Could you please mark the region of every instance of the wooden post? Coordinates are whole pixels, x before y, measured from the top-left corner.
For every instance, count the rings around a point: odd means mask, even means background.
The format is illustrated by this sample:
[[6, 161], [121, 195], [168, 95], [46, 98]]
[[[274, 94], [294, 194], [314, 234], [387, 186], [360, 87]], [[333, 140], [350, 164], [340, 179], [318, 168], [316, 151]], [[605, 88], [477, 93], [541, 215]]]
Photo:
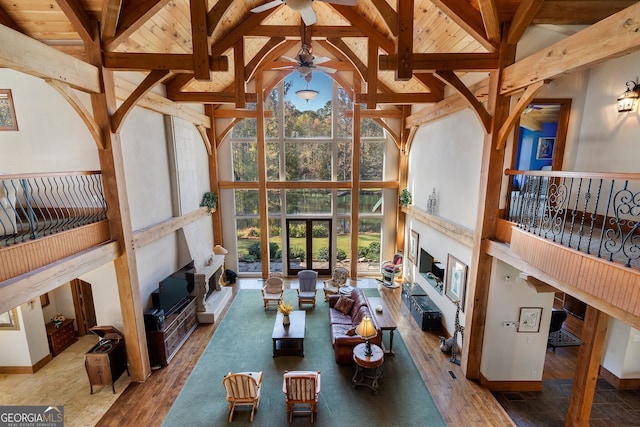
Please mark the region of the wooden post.
[[[352, 182], [351, 191], [352, 196], [351, 203], [351, 269], [350, 276], [353, 278], [357, 277], [358, 247], [358, 230], [360, 177], [360, 147], [361, 115], [361, 109], [359, 103], [353, 103], [353, 136], [352, 159], [352, 171], [351, 178]], [[361, 81], [354, 75], [354, 97], [361, 92]]]
[[600, 366], [604, 349], [605, 339], [609, 316], [590, 306], [587, 306], [581, 337], [582, 342], [578, 354], [569, 406], [564, 425], [568, 427], [581, 426], [588, 426]]
[[[215, 129], [214, 108], [212, 104], [205, 104], [205, 113], [210, 119], [211, 127], [207, 129], [207, 133], [212, 145], [211, 150], [211, 154], [209, 157], [209, 171], [210, 189], [218, 195], [218, 206], [220, 203], [220, 195], [218, 165], [218, 159], [217, 150], [218, 146], [215, 135]], [[224, 247], [224, 241], [222, 231], [221, 209], [219, 207], [211, 214], [214, 240], [213, 239], [214, 245], [220, 245]]]
[[257, 149], [259, 197], [259, 206], [261, 234], [260, 238], [261, 242], [262, 278], [267, 279], [269, 272], [269, 249], [267, 192], [266, 180], [267, 181], [265, 140], [264, 129], [264, 102], [263, 79], [263, 73], [261, 71], [256, 75], [255, 84], [257, 96], [256, 111], [257, 115], [256, 119], [257, 139], [258, 149]]

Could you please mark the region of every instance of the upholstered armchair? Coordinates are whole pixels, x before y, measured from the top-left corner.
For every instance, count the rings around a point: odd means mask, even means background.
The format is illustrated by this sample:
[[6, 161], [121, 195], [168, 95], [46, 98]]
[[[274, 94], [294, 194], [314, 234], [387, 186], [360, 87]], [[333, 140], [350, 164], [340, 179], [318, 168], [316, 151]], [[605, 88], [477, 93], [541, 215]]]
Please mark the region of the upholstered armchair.
[[320, 371], [315, 372], [311, 371], [285, 371], [282, 390], [285, 395], [287, 411], [289, 418], [289, 422], [291, 425], [294, 412], [297, 414], [309, 414], [311, 419], [312, 424], [314, 420], [314, 416], [317, 412], [318, 408], [318, 396], [321, 386], [321, 381]]
[[345, 285], [349, 274], [348, 270], [342, 267], [334, 267], [332, 274], [332, 278], [324, 281], [324, 285], [323, 288], [325, 301], [327, 301], [329, 295], [335, 294], [339, 293], [341, 287]]
[[273, 304], [277, 307], [282, 300], [283, 294], [283, 288], [284, 282], [282, 278], [276, 276], [272, 276], [267, 279], [262, 289], [262, 294], [265, 311], [269, 306], [269, 305]]
[[231, 422], [233, 417], [236, 406], [251, 406], [250, 422], [253, 422], [255, 412], [259, 406], [262, 377], [262, 372], [242, 372], [238, 373], [229, 373], [223, 378], [223, 383], [227, 393], [227, 399], [229, 407], [229, 422]]
[[403, 256], [400, 254], [395, 254], [392, 260], [383, 261], [381, 268], [381, 271], [383, 278], [382, 284], [389, 287], [395, 287], [394, 282], [395, 278], [402, 275], [402, 270]]
[[299, 309], [303, 303], [312, 304], [314, 309], [316, 302], [317, 282], [318, 274], [316, 271], [310, 270], [303, 270], [298, 273], [299, 284], [299, 288], [297, 289], [298, 295], [298, 303]]

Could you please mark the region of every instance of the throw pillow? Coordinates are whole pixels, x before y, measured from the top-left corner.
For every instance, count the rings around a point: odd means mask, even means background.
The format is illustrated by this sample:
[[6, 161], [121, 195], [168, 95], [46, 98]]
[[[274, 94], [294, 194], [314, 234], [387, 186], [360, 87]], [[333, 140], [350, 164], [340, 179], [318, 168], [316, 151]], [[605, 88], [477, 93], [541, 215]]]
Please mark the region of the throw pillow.
[[352, 308], [354, 303], [354, 300], [349, 298], [345, 296], [340, 296], [334, 307], [337, 310], [345, 314], [350, 314]]
[[346, 335], [350, 336], [354, 336], [356, 333], [356, 327], [352, 327], [346, 331]]

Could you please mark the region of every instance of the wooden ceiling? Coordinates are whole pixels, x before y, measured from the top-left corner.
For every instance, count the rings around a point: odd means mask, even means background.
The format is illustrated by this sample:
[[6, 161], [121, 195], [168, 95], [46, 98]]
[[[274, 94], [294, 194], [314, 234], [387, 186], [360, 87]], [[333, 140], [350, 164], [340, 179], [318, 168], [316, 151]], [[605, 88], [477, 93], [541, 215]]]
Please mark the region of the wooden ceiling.
[[[283, 66], [282, 55], [295, 56], [304, 37], [315, 55], [332, 58], [325, 65], [338, 71], [331, 75], [371, 109], [387, 103], [395, 105], [436, 102], [442, 99], [445, 84], [452, 84], [462, 73], [493, 70], [497, 63], [496, 47], [503, 37], [501, 28], [509, 28], [509, 42], [516, 42], [529, 24], [592, 24], [637, 2], [624, 0], [412, 0], [361, 0], [353, 7], [330, 4], [319, 0], [312, 2], [318, 23], [304, 28], [299, 13], [284, 4], [261, 13], [252, 13], [251, 9], [271, 0], [0, 0], [0, 23], [80, 59], [86, 60], [85, 46], [93, 39], [95, 22], [99, 24], [104, 66], [117, 71], [155, 72], [155, 79], [166, 82], [168, 97], [176, 101], [234, 105], [240, 108], [255, 100], [255, 77], [261, 73], [264, 88], [273, 87], [288, 71], [273, 70]], [[412, 31], [398, 31], [413, 26]]]

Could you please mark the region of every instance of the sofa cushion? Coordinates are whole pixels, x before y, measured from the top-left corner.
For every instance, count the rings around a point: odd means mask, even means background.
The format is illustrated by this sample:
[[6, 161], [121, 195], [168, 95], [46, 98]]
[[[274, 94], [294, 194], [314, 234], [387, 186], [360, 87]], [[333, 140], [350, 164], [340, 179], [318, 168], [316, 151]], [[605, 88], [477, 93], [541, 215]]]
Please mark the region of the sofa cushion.
[[345, 314], [349, 315], [351, 312], [352, 308], [354, 304], [354, 300], [345, 296], [340, 296], [339, 300], [336, 303], [334, 307], [336, 310], [340, 311]]

